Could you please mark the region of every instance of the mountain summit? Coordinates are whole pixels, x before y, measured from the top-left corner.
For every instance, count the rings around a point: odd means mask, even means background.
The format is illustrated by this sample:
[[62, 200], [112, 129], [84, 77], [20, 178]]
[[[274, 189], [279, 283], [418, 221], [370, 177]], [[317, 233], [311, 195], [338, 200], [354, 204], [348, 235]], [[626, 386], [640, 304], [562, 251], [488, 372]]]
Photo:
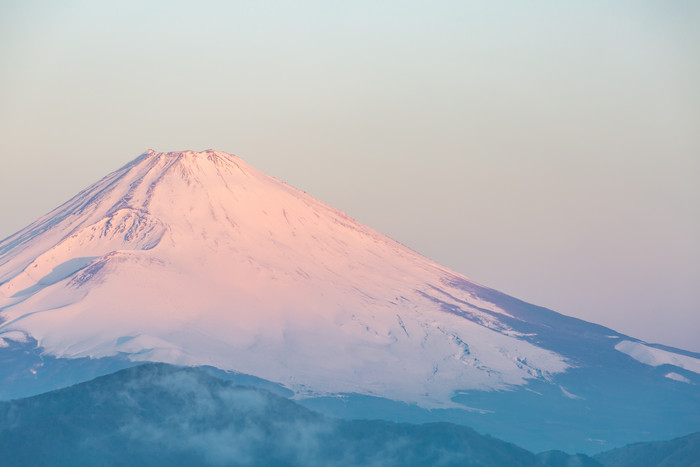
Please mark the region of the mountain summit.
[[[696, 399], [700, 361], [697, 354], [649, 345], [606, 328], [528, 304], [468, 280], [310, 196], [259, 171], [234, 156], [213, 150], [160, 153], [150, 150], [22, 230], [0, 242], [0, 347], [34, 342], [44, 357], [73, 361], [113, 357], [196, 366], [204, 365], [251, 375], [283, 385], [302, 398], [351, 394], [376, 397], [432, 408], [462, 407], [479, 402], [478, 414], [493, 412], [494, 403], [469, 394], [520, 394], [519, 389], [542, 395], [543, 388], [552, 388], [565, 401], [590, 401], [610, 391], [586, 383], [593, 378], [632, 388], [650, 382], [661, 391], [684, 391]], [[44, 370], [32, 367], [38, 379]]]

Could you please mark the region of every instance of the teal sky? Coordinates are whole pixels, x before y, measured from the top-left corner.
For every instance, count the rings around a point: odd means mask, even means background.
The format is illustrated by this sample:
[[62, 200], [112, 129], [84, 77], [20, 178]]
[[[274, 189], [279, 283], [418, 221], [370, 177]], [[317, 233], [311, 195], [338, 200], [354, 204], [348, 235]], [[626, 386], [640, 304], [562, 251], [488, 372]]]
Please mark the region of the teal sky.
[[256, 167], [305, 191], [476, 281], [562, 313], [597, 322], [643, 339], [700, 351], [700, 3], [693, 1], [439, 1], [195, 2], [173, 1], [1, 1], [0, 6], [0, 237], [6, 237], [149, 148], [161, 151], [211, 148], [238, 155]]

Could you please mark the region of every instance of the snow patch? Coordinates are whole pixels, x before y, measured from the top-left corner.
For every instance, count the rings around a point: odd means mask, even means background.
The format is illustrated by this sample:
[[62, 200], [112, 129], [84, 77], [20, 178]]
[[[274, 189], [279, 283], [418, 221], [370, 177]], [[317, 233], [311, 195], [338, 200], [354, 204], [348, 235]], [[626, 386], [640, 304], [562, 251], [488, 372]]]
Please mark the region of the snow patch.
[[559, 386], [559, 388], [564, 396], [570, 399], [584, 399], [581, 397], [571, 393], [561, 386]]
[[687, 378], [679, 374], [674, 372], [670, 372], [665, 375], [665, 377], [673, 380], [681, 382], [690, 384], [690, 380]]
[[689, 356], [678, 354], [664, 350], [648, 346], [638, 342], [624, 340], [616, 345], [615, 349], [628, 355], [638, 361], [647, 365], [654, 366], [658, 366], [666, 364], [676, 366], [692, 372], [700, 374], [700, 360]]
[[0, 348], [7, 347], [10, 345], [10, 341], [20, 343], [26, 343], [30, 341], [26, 333], [19, 331], [8, 331], [0, 333]]

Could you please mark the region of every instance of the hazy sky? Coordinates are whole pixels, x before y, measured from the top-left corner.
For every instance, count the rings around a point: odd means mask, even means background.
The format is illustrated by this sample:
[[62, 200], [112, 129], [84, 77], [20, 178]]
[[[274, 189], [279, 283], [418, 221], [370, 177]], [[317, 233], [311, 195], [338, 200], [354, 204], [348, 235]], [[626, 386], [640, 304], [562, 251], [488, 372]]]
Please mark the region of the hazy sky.
[[597, 322], [643, 339], [700, 351], [700, 1], [430, 1], [277, 1], [0, 1], [0, 237], [6, 237], [150, 147], [158, 151], [213, 148], [238, 155], [256, 167], [311, 194], [473, 280], [562, 313]]

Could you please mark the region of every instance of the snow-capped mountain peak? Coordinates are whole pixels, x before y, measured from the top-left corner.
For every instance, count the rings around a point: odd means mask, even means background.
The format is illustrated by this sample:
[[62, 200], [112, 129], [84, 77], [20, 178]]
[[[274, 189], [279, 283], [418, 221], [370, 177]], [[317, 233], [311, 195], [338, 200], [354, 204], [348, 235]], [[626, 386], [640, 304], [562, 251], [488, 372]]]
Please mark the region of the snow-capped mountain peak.
[[[133, 360], [211, 366], [250, 374], [285, 385], [301, 395], [352, 393], [380, 396], [430, 407], [448, 407], [456, 390], [508, 388], [534, 379], [547, 380], [577, 363], [556, 346], [543, 344], [554, 321], [566, 323], [554, 340], [575, 334], [573, 320], [549, 311], [524, 311], [518, 303], [441, 266], [312, 197], [257, 170], [235, 156], [211, 150], [161, 153], [151, 150], [91, 186], [60, 207], [0, 243], [0, 338], [22, 334], [37, 340], [47, 354], [68, 358], [126, 355]], [[592, 325], [598, 334], [613, 332]]]

